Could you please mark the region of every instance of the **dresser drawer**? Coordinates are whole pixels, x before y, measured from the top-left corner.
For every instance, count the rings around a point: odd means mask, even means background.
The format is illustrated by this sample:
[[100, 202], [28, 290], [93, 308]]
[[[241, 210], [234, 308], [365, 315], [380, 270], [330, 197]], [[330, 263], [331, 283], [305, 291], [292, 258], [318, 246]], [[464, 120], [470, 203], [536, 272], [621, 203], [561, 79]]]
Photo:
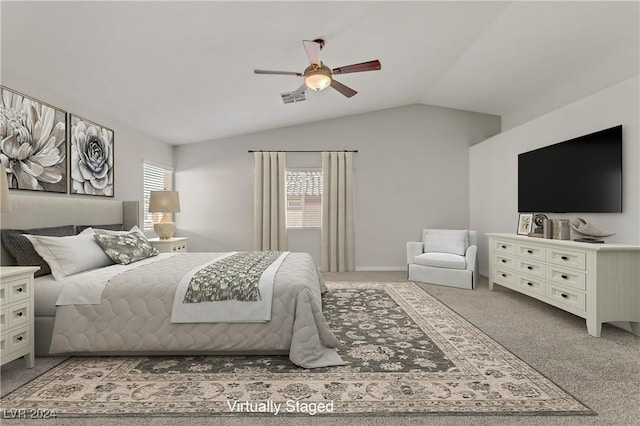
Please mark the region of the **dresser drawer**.
[[519, 276], [517, 282], [518, 287], [522, 289], [522, 291], [538, 294], [544, 296], [546, 292], [546, 285], [543, 280], [523, 276]]
[[546, 251], [545, 247], [543, 247], [531, 244], [518, 244], [516, 250], [516, 254], [521, 257], [528, 259], [544, 261], [546, 256]]
[[575, 252], [567, 250], [554, 248], [548, 248], [546, 254], [546, 260], [551, 263], [555, 264], [574, 268], [582, 270], [586, 270], [586, 254], [582, 252]]
[[545, 264], [538, 262], [530, 260], [517, 260], [517, 270], [523, 274], [537, 277], [542, 279], [546, 278], [546, 272]]
[[547, 273], [546, 277], [549, 282], [577, 289], [577, 290], [586, 291], [586, 275], [580, 272], [571, 270], [564, 268], [560, 268], [549, 265], [547, 268]]
[[546, 296], [556, 302], [568, 307], [582, 311], [586, 311], [585, 294], [565, 289], [563, 287], [547, 284]]
[[497, 254], [494, 258], [494, 264], [499, 267], [502, 267], [515, 269], [516, 267], [515, 259], [509, 256], [501, 255], [502, 254]]
[[6, 316], [5, 320], [8, 323], [7, 328], [18, 327], [22, 325], [28, 325], [31, 317], [30, 308], [31, 310], [31, 305], [30, 301], [26, 301], [10, 307], [3, 310], [4, 313], [6, 310]]
[[506, 269], [497, 267], [495, 270], [494, 280], [499, 283], [504, 283], [514, 285], [516, 282], [516, 278], [515, 273]]
[[493, 241], [493, 247], [497, 254], [498, 253], [515, 253], [515, 244], [511, 242], [498, 240]]

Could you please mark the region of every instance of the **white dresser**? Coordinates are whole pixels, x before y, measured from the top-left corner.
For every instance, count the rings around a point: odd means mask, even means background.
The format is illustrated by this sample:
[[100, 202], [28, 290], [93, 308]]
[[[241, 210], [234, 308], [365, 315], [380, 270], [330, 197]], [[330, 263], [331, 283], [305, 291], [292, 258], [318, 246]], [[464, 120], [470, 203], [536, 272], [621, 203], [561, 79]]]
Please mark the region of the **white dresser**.
[[493, 291], [493, 285], [497, 284], [530, 296], [586, 319], [588, 334], [599, 338], [602, 322], [629, 321], [634, 334], [640, 335], [640, 246], [613, 244], [592, 244], [563, 240], [543, 239], [511, 234], [499, 234], [489, 233], [489, 288]]
[[40, 267], [0, 267], [0, 306], [1, 310], [0, 319], [0, 365], [4, 364], [24, 356], [27, 368], [34, 367], [34, 338], [33, 305], [34, 274]]

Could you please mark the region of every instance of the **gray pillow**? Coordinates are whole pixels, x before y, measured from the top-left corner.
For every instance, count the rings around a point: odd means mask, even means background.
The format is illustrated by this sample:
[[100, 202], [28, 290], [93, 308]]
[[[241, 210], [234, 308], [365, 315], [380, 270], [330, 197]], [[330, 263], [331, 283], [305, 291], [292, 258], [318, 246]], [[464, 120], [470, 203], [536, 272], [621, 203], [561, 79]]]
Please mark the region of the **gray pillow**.
[[76, 231], [78, 234], [83, 231], [87, 228], [91, 228], [103, 230], [120, 231], [124, 231], [123, 224], [107, 224], [105, 225], [76, 225]]
[[75, 235], [73, 224], [64, 226], [43, 228], [37, 228], [24, 230], [10, 229], [4, 229], [0, 231], [0, 237], [5, 248], [16, 260], [17, 266], [38, 266], [41, 268], [33, 275], [38, 276], [51, 274], [50, 268], [46, 261], [36, 252], [31, 242], [21, 234], [62, 237]]
[[121, 264], [129, 264], [133, 262], [158, 255], [159, 253], [148, 241], [145, 237], [136, 232], [118, 235], [95, 235], [94, 237], [107, 255], [115, 262]]

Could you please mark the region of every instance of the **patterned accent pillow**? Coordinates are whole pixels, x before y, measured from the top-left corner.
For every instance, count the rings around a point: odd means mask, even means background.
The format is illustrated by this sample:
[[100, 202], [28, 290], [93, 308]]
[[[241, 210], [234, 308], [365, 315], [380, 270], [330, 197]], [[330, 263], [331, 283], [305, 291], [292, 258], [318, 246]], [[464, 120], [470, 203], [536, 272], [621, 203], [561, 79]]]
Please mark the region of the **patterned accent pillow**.
[[41, 268], [35, 273], [35, 277], [51, 274], [51, 270], [47, 262], [37, 253], [32, 244], [23, 234], [61, 237], [74, 235], [74, 225], [63, 226], [44, 228], [39, 228], [23, 230], [11, 229], [3, 229], [1, 232], [2, 243], [7, 251], [14, 257], [18, 266], [38, 266]]
[[94, 237], [107, 255], [115, 262], [121, 264], [127, 264], [158, 255], [159, 253], [148, 241], [145, 237], [136, 232], [132, 232], [124, 235], [95, 235]]

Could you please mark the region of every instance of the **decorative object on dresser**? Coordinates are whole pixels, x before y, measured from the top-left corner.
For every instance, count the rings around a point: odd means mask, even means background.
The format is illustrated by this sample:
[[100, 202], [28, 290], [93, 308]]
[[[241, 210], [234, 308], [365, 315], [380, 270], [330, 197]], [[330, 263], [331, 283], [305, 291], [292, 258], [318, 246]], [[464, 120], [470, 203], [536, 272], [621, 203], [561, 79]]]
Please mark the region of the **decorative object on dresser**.
[[576, 218], [570, 221], [571, 228], [575, 233], [579, 234], [579, 237], [574, 239], [575, 241], [593, 243], [602, 243], [605, 242], [599, 238], [611, 236], [616, 234], [613, 232], [601, 230], [596, 227], [582, 218]]
[[71, 149], [70, 156], [71, 184], [70, 193], [75, 194], [83, 194], [112, 197], [114, 196], [114, 132], [110, 129], [75, 115], [71, 113]]
[[8, 173], [9, 188], [39, 191], [67, 193], [66, 130], [66, 112], [50, 105], [4, 87], [0, 85], [0, 139], [2, 143], [0, 147], [0, 156], [4, 170]]
[[168, 213], [180, 212], [180, 208], [179, 193], [175, 191], [166, 191], [150, 191], [149, 210], [150, 213], [162, 213], [162, 218], [160, 222], [154, 222], [154, 230], [160, 239], [163, 240], [169, 239], [172, 237], [175, 230], [175, 223], [169, 219]]
[[148, 239], [148, 242], [157, 250], [161, 253], [170, 252], [187, 252], [187, 247], [188, 237], [171, 237], [173, 238], [166, 239], [154, 238]]
[[533, 213], [519, 213], [518, 225], [517, 232], [520, 235], [527, 235], [531, 232], [533, 224]]
[[477, 232], [468, 230], [423, 229], [421, 242], [407, 242], [408, 280], [469, 289], [475, 288], [477, 279]]
[[24, 357], [27, 368], [33, 368], [35, 353], [34, 349], [33, 296], [34, 273], [39, 267], [0, 267], [0, 307], [1, 311], [0, 318], [0, 364], [3, 365], [20, 357]]
[[600, 336], [602, 322], [629, 321], [633, 333], [640, 336], [640, 246], [616, 244], [602, 244], [596, 245], [570, 241], [554, 240], [535, 240], [511, 234], [495, 234], [489, 233], [489, 285], [490, 291], [497, 284], [527, 295], [586, 319], [588, 333], [596, 338]]
[[533, 215], [533, 224], [532, 231], [528, 233], [528, 237], [544, 238], [544, 221], [549, 219], [545, 214], [538, 213]]

